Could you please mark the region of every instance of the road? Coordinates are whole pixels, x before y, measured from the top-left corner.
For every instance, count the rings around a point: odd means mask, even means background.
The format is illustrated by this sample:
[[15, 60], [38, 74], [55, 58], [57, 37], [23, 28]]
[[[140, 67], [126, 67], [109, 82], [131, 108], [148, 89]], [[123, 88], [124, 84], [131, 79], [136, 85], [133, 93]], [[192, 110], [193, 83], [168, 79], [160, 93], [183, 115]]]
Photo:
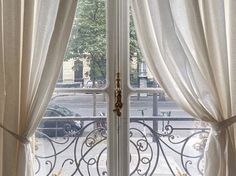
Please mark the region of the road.
[[[93, 114], [93, 95], [91, 94], [70, 94], [66, 95], [58, 95], [54, 96], [51, 102], [51, 103], [60, 104], [68, 108], [73, 111], [78, 113], [82, 116], [92, 116]], [[152, 96], [140, 97], [139, 101], [138, 99], [137, 101], [137, 96], [134, 96], [130, 97], [130, 115], [133, 116], [142, 116], [141, 110], [144, 110], [144, 116], [152, 116], [153, 114], [153, 98]], [[157, 106], [159, 116], [160, 114], [161, 116], [161, 112], [166, 111], [171, 111], [171, 116], [186, 117], [190, 117], [190, 115], [185, 112], [171, 100], [167, 99], [166, 101], [158, 101]], [[97, 93], [96, 98], [96, 115], [98, 115], [100, 111], [101, 112], [106, 112], [108, 107], [108, 104], [103, 95]]]

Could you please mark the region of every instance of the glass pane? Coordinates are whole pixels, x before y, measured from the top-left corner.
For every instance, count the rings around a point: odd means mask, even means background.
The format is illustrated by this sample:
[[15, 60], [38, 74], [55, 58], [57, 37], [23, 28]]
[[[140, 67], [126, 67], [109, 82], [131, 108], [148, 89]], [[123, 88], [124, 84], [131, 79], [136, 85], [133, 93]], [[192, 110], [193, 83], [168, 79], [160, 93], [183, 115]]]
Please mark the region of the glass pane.
[[63, 175], [100, 175], [107, 172], [106, 164], [107, 156], [107, 123], [106, 119], [107, 105], [107, 99], [104, 94], [58, 94], [53, 96], [51, 101], [47, 108], [46, 115], [42, 120], [35, 134], [34, 146], [35, 158], [35, 175], [39, 176], [46, 175], [60, 174]]
[[106, 83], [106, 19], [105, 4], [105, 0], [79, 0], [78, 3], [75, 17], [71, 34], [65, 55], [63, 64], [57, 85], [57, 87], [75, 88], [101, 88], [105, 87]]
[[[144, 93], [133, 94], [130, 98], [130, 168], [130, 175], [163, 175], [167, 176], [178, 175], [191, 175], [198, 176], [203, 175], [204, 162], [203, 159], [205, 145], [209, 134], [209, 126], [205, 123], [197, 121], [183, 110], [163, 92], [154, 94]], [[159, 84], [155, 81], [153, 76], [150, 72], [139, 47], [133, 20], [131, 12], [130, 14], [130, 67], [130, 83], [132, 87], [139, 88], [146, 88], [159, 87]]]
[[158, 83], [155, 81], [142, 55], [141, 51], [139, 47], [135, 29], [134, 25], [133, 18], [130, 11], [130, 56], [129, 65], [130, 79], [130, 83], [131, 87], [136, 88], [152, 88], [159, 87]]
[[[35, 134], [33, 146], [33, 151], [35, 154], [35, 176], [58, 175], [64, 175], [68, 176], [73, 175], [77, 176], [84, 175], [102, 175], [107, 174], [106, 162], [107, 160], [107, 123], [106, 119], [107, 113], [107, 97], [101, 93], [75, 93], [72, 91], [68, 93], [54, 93], [48, 106], [43, 118], [40, 123]], [[80, 0], [78, 2], [72, 30], [61, 70], [56, 87], [59, 88], [86, 88], [104, 88], [106, 85], [106, 44], [106, 4], [105, 0]]]
[[191, 175], [198, 176], [203, 175], [203, 166], [204, 168], [203, 154], [209, 131], [209, 127], [207, 124], [197, 121], [175, 104], [168, 96], [159, 94], [140, 93], [140, 95], [135, 94], [130, 97], [130, 153], [131, 157], [130, 166], [130, 175], [163, 175], [167, 176], [178, 175]]

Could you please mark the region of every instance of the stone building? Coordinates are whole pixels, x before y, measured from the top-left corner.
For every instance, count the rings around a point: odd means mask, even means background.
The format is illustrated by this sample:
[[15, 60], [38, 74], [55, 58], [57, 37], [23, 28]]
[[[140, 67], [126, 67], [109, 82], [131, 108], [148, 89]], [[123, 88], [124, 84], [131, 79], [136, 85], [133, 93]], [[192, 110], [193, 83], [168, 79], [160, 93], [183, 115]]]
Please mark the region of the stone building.
[[[81, 58], [79, 59], [69, 59], [68, 61], [64, 61], [58, 81], [59, 82], [68, 84], [71, 83], [77, 83], [82, 87], [86, 86], [91, 82], [90, 79], [90, 59], [86, 58]], [[139, 87], [147, 87], [148, 81], [153, 81], [153, 77], [151, 74], [144, 61], [138, 62], [137, 57], [133, 56], [130, 60], [130, 74], [131, 82], [132, 86]]]

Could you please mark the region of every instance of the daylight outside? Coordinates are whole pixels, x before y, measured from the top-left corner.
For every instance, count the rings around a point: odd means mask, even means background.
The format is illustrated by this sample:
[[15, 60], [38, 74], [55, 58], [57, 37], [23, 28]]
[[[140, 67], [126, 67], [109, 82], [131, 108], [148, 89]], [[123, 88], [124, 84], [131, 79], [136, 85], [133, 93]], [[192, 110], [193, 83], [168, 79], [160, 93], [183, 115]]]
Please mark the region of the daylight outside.
[[[42, 120], [36, 132], [32, 148], [35, 155], [35, 160], [34, 164], [36, 176], [45, 176], [47, 175], [58, 176], [82, 175], [87, 176], [100, 176], [107, 175], [107, 117], [109, 95], [102, 92], [90, 92], [89, 89], [94, 88], [102, 89], [106, 87], [107, 82], [106, 78], [108, 65], [106, 55], [106, 9], [105, 0], [79, 0], [73, 26], [70, 38], [65, 55], [64, 60], [55, 90]], [[202, 171], [204, 166], [203, 154], [209, 131], [209, 128], [207, 124], [197, 121], [182, 109], [163, 91], [156, 93], [145, 92], [132, 94], [129, 98], [130, 126], [130, 175], [137, 176], [141, 175], [150, 176], [188, 176], [186, 175], [198, 176], [203, 175]], [[160, 87], [153, 77], [147, 66], [139, 48], [131, 13], [130, 14], [130, 54], [129, 63], [130, 85], [134, 88], [156, 88]], [[74, 92], [74, 88], [81, 88], [88, 91]], [[71, 89], [71, 91], [59, 91], [64, 88]]]

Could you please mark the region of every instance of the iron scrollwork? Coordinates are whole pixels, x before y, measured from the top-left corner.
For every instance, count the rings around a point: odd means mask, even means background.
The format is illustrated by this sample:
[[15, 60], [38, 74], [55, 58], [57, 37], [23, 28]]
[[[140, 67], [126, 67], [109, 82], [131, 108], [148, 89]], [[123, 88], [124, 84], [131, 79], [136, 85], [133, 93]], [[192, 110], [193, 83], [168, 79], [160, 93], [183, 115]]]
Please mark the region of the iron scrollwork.
[[[106, 143], [107, 135], [107, 131], [105, 126], [101, 126], [94, 128], [95, 125], [99, 123], [104, 119], [100, 119], [95, 121], [90, 122], [86, 125], [79, 131], [73, 134], [69, 133], [66, 136], [57, 138], [50, 138], [45, 134], [41, 132], [37, 131], [35, 135], [40, 136], [36, 139], [43, 142], [45, 146], [41, 146], [41, 143], [36, 144], [37, 148], [35, 158], [35, 176], [60, 176], [64, 175], [77, 176], [77, 175], [82, 176], [107, 176], [106, 163], [106, 152], [107, 148]], [[84, 129], [92, 129], [89, 132]], [[46, 147], [46, 149], [43, 148]]]
[[[158, 174], [163, 174], [162, 168], [165, 167], [165, 171], [169, 171], [167, 175], [182, 176], [199, 176], [203, 175], [203, 161], [204, 149], [209, 130], [208, 128], [176, 128], [174, 125], [175, 120], [173, 119], [162, 128], [158, 130], [153, 130], [152, 123], [155, 119], [162, 125], [162, 120], [154, 118], [144, 121], [137, 118], [131, 118], [130, 139], [130, 176], [150, 176]], [[41, 137], [37, 139], [38, 141], [35, 159], [35, 176], [59, 176], [63, 175], [74, 176], [107, 176], [107, 128], [105, 123], [105, 117], [92, 121], [88, 119], [85, 126], [78, 132], [57, 138], [51, 138], [40, 132]], [[178, 133], [184, 133], [183, 137], [179, 137]], [[97, 125], [100, 121], [104, 125]], [[167, 120], [168, 118], [162, 119]]]
[[[183, 138], [176, 135], [179, 131], [169, 123], [165, 125], [164, 129], [158, 131], [154, 131], [152, 127], [146, 122], [139, 120], [133, 119], [131, 123], [134, 127], [130, 129], [130, 148], [131, 167], [130, 176], [149, 176], [157, 174], [164, 174], [176, 176], [202, 176], [203, 174], [204, 163], [203, 160], [204, 151], [198, 149], [205, 147], [206, 140], [201, 140], [201, 136], [208, 136], [209, 130], [208, 128], [194, 128], [182, 129], [185, 134]], [[145, 133], [140, 129], [140, 125], [141, 127], [146, 128]], [[166, 169], [162, 170], [164, 166]], [[139, 128], [135, 127], [139, 125]], [[202, 141], [196, 141], [197, 139]], [[200, 148], [199, 145], [203, 145]]]

